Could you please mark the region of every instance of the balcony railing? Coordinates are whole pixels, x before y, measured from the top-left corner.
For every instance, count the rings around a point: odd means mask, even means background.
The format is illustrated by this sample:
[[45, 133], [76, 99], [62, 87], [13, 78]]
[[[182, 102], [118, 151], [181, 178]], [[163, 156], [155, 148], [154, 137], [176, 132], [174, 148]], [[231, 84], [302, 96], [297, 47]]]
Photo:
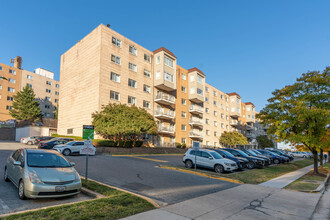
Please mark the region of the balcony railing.
[[230, 125], [234, 126], [238, 125], [238, 121], [236, 121], [232, 120], [231, 122], [230, 120]]
[[163, 104], [175, 104], [175, 96], [161, 92], [160, 92], [156, 94], [155, 98], [155, 102], [157, 102]]
[[173, 126], [169, 126], [159, 125], [158, 127], [158, 131], [159, 133], [174, 134], [175, 130], [175, 127]]
[[203, 126], [204, 122], [204, 121], [198, 118], [190, 118], [189, 123], [190, 124], [192, 125]]
[[175, 111], [171, 110], [162, 109], [158, 109], [154, 111], [154, 115], [156, 118], [165, 119], [174, 119], [175, 117]]
[[192, 138], [198, 138], [202, 139], [203, 138], [203, 134], [200, 132], [192, 131], [190, 132], [189, 133], [189, 137]]
[[196, 105], [191, 105], [189, 108], [189, 112], [194, 113], [203, 114], [204, 112], [204, 108]]

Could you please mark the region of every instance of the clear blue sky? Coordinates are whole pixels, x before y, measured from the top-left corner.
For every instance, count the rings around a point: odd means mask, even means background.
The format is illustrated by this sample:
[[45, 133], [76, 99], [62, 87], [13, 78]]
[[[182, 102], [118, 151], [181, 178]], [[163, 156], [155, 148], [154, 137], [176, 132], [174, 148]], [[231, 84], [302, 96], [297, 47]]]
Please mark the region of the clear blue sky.
[[330, 66], [330, 1], [324, 0], [258, 0], [245, 0], [237, 1], [233, 0], [201, 1], [190, 0], [162, 1], [126, 1], [122, 0], [112, 1], [75, 1], [67, 0], [45, 1], [16, 1], [2, 1], [0, 17], [0, 62], [9, 64], [10, 59], [18, 55], [23, 58], [23, 68], [31, 71], [38, 67], [44, 68], [55, 72], [55, 78], [59, 80], [60, 56], [82, 38], [100, 24], [110, 24], [113, 29], [148, 49], [152, 51], [164, 45], [178, 57], [178, 64], [185, 68], [197, 67], [207, 75], [207, 82], [225, 92], [236, 92], [240, 94], [244, 102], [254, 102], [258, 111], [263, 108], [272, 91], [294, 82], [296, 78], [305, 72], [315, 70], [323, 70], [326, 66]]

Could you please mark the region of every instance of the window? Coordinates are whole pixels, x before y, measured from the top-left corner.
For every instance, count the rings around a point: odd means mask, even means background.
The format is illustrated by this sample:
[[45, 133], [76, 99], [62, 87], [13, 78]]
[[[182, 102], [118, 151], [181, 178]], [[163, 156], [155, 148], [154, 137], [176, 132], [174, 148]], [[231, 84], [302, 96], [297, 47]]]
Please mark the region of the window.
[[181, 114], [182, 118], [186, 118], [186, 112], [182, 111]]
[[214, 145], [216, 148], [218, 143], [216, 141], [215, 143], [214, 141]]
[[151, 78], [151, 72], [145, 69], [144, 70], [144, 76], [149, 77], [147, 78]]
[[118, 39], [114, 37], [112, 37], [112, 43], [117, 46], [120, 47], [121, 47], [121, 40]]
[[207, 124], [209, 124], [209, 119], [206, 119], [205, 122]]
[[203, 83], [203, 77], [202, 77], [199, 75], [197, 75], [197, 82], [201, 83], [202, 85]]
[[10, 87], [8, 87], [8, 91], [11, 92], [15, 92], [15, 89]]
[[14, 70], [9, 69], [9, 73], [15, 75], [16, 75], [16, 71]]
[[216, 137], [217, 136], [217, 132], [215, 130], [214, 132], [214, 136]]
[[237, 100], [236, 100], [239, 105], [240, 101], [237, 97]]
[[248, 119], [250, 119], [250, 115], [248, 115]]
[[181, 124], [183, 125], [181, 125], [181, 130], [184, 131], [186, 131], [186, 125]]
[[121, 63], [120, 57], [113, 55], [111, 55], [111, 60], [112, 62], [117, 64], [120, 65]]
[[222, 104], [220, 105], [221, 109], [224, 109], [224, 105]]
[[137, 56], [137, 49], [133, 46], [129, 46], [129, 52], [134, 55]]
[[173, 68], [173, 60], [172, 60], [169, 58], [165, 56], [164, 59], [166, 65]]
[[254, 108], [252, 106], [252, 111], [254, 111]]
[[136, 81], [131, 79], [128, 79], [128, 86], [134, 88], [136, 88]]
[[51, 101], [51, 98], [46, 96], [45, 99], [45, 101]]
[[206, 108], [206, 113], [209, 113], [209, 108]]
[[220, 95], [221, 99], [223, 99], [223, 95]]
[[1, 67], [0, 65], [0, 71], [4, 70], [3, 69], [2, 65]]
[[185, 93], [186, 93], [186, 87], [182, 86], [181, 87], [181, 91]]
[[114, 91], [110, 91], [110, 99], [116, 100], [119, 101], [120, 99], [120, 94], [119, 93]]
[[234, 103], [235, 101], [235, 99], [233, 97], [231, 100], [231, 103]]
[[2, 85], [0, 85], [0, 91], [2, 89]]
[[215, 101], [213, 103], [215, 107], [217, 104], [217, 102]]
[[143, 103], [143, 107], [149, 109], [150, 109], [150, 102], [149, 101], [145, 101], [144, 99]]
[[229, 109], [228, 105], [227, 107], [226, 105], [226, 111], [230, 110]]
[[237, 111], [239, 114], [240, 112], [240, 108], [238, 106]]
[[227, 114], [226, 116], [226, 120], [228, 121], [229, 120], [229, 116]]
[[182, 79], [185, 80], [186, 80], [186, 74], [182, 73], [181, 76]]
[[50, 106], [49, 105], [45, 105], [45, 109], [50, 109]]
[[229, 127], [227, 124], [226, 127], [227, 131]]
[[193, 75], [190, 76], [190, 80], [191, 82], [195, 81], [195, 76]]
[[143, 90], [144, 92], [151, 93], [151, 89], [150, 86], [144, 85]]
[[136, 103], [136, 98], [131, 96], [128, 96], [128, 104], [130, 104], [135, 105]]
[[224, 124], [222, 122], [221, 124], [221, 128], [224, 128]]
[[57, 91], [55, 91], [55, 95], [59, 95], [59, 92]]
[[113, 72], [111, 72], [111, 80], [115, 82], [120, 83], [120, 75]]
[[191, 88], [190, 93], [190, 94], [194, 94], [195, 92], [195, 88]]
[[203, 95], [203, 90], [202, 90], [198, 88], [197, 89], [197, 94], [199, 95]]
[[218, 127], [217, 126], [217, 121], [214, 121], [214, 126]]
[[210, 133], [210, 131], [208, 130], [206, 130], [206, 135], [209, 135]]
[[55, 99], [55, 103], [58, 103], [59, 100], [57, 99]]
[[14, 100], [13, 97], [7, 96], [7, 100], [9, 101], [13, 101]]
[[181, 103], [182, 105], [186, 105], [186, 100], [185, 99], [181, 99]]
[[228, 97], [226, 97], [226, 102], [228, 102]]
[[205, 88], [206, 92], [209, 92], [209, 87], [206, 86]]
[[149, 55], [145, 54], [144, 55], [144, 60], [147, 62], [151, 63], [151, 57]]
[[15, 79], [9, 78], [8, 77], [8, 81], [11, 83], [15, 83], [17, 81]]
[[254, 115], [252, 115], [252, 119], [254, 119]]
[[129, 69], [135, 72], [137, 72], [137, 65], [129, 62]]
[[186, 138], [182, 138], [181, 140], [182, 144], [186, 144]]
[[32, 88], [32, 84], [27, 83], [27, 85], [31, 88]]
[[156, 80], [159, 80], [161, 77], [160, 71], [157, 71], [156, 74]]
[[209, 98], [207, 97], [205, 97], [205, 102], [209, 103], [207, 102], [209, 102]]
[[56, 88], [59, 88], [59, 84], [56, 84]]
[[231, 110], [231, 112], [235, 112], [235, 107], [232, 107]]
[[160, 62], [160, 56], [157, 56], [156, 61], [157, 64], [161, 63]]
[[213, 91], [214, 96], [218, 96], [217, 95], [216, 91]]
[[27, 75], [27, 79], [33, 80], [33, 76], [31, 75]]
[[224, 118], [224, 114], [222, 112], [221, 117], [223, 120]]
[[73, 134], [73, 129], [71, 128], [69, 129], [67, 129], [67, 134]]
[[12, 106], [8, 106], [7, 104], [6, 109], [7, 110], [12, 110]]
[[165, 72], [164, 73], [165, 80], [172, 82], [173, 82], [173, 75], [169, 73]]
[[250, 107], [247, 107], [247, 111], [250, 111]]
[[53, 84], [49, 81], [46, 81], [47, 86], [48, 85], [49, 85]]
[[46, 93], [51, 93], [51, 90], [50, 89], [46, 89]]
[[217, 116], [217, 111], [214, 111], [214, 116]]

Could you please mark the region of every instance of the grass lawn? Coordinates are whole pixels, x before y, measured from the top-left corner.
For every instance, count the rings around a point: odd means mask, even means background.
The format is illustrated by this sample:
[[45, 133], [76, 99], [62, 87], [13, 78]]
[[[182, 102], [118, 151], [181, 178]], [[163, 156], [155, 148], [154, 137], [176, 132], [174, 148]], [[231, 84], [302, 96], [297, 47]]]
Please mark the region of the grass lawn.
[[116, 190], [89, 180], [87, 186], [83, 179], [83, 185], [87, 188], [94, 191], [106, 196], [106, 198], [95, 199], [90, 201], [86, 201], [78, 203], [71, 205], [65, 205], [58, 207], [48, 208], [42, 210], [13, 215], [3, 218], [6, 219], [29, 219], [33, 220], [40, 219], [100, 219], [117, 219], [122, 218], [136, 214], [142, 212], [153, 209], [155, 207], [145, 200], [139, 197], [132, 195], [128, 193]]
[[[288, 189], [298, 191], [309, 191], [316, 190], [325, 179], [327, 175], [330, 171], [330, 165], [329, 163], [325, 163], [327, 164], [324, 164], [323, 168], [319, 168], [319, 173], [321, 174], [317, 175], [313, 174], [313, 171], [311, 171], [292, 183], [285, 187], [285, 189]], [[313, 182], [313, 181], [319, 181], [314, 183]]]

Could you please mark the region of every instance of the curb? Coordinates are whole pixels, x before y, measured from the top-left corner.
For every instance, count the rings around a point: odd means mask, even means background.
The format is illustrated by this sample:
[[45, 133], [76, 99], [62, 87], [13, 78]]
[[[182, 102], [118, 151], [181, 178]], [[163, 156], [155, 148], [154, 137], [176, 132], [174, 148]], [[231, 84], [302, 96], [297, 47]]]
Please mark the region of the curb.
[[191, 174], [205, 177], [209, 178], [214, 179], [225, 181], [239, 184], [244, 184], [244, 183], [238, 180], [228, 178], [224, 177], [218, 177], [195, 171], [187, 170], [179, 168], [173, 167], [163, 166], [159, 166], [159, 168], [167, 169], [171, 170], [180, 171], [178, 172], [183, 172]]
[[92, 197], [99, 198], [105, 198], [107, 197], [101, 194], [90, 190], [84, 187], [81, 187], [81, 192], [88, 195]]
[[183, 154], [107, 154], [115, 157], [127, 157], [142, 156], [183, 156]]
[[312, 192], [321, 192], [321, 193], [325, 190], [325, 186], [329, 179], [330, 175], [330, 173], [328, 173], [327, 176], [322, 184], [315, 190], [311, 191]]

